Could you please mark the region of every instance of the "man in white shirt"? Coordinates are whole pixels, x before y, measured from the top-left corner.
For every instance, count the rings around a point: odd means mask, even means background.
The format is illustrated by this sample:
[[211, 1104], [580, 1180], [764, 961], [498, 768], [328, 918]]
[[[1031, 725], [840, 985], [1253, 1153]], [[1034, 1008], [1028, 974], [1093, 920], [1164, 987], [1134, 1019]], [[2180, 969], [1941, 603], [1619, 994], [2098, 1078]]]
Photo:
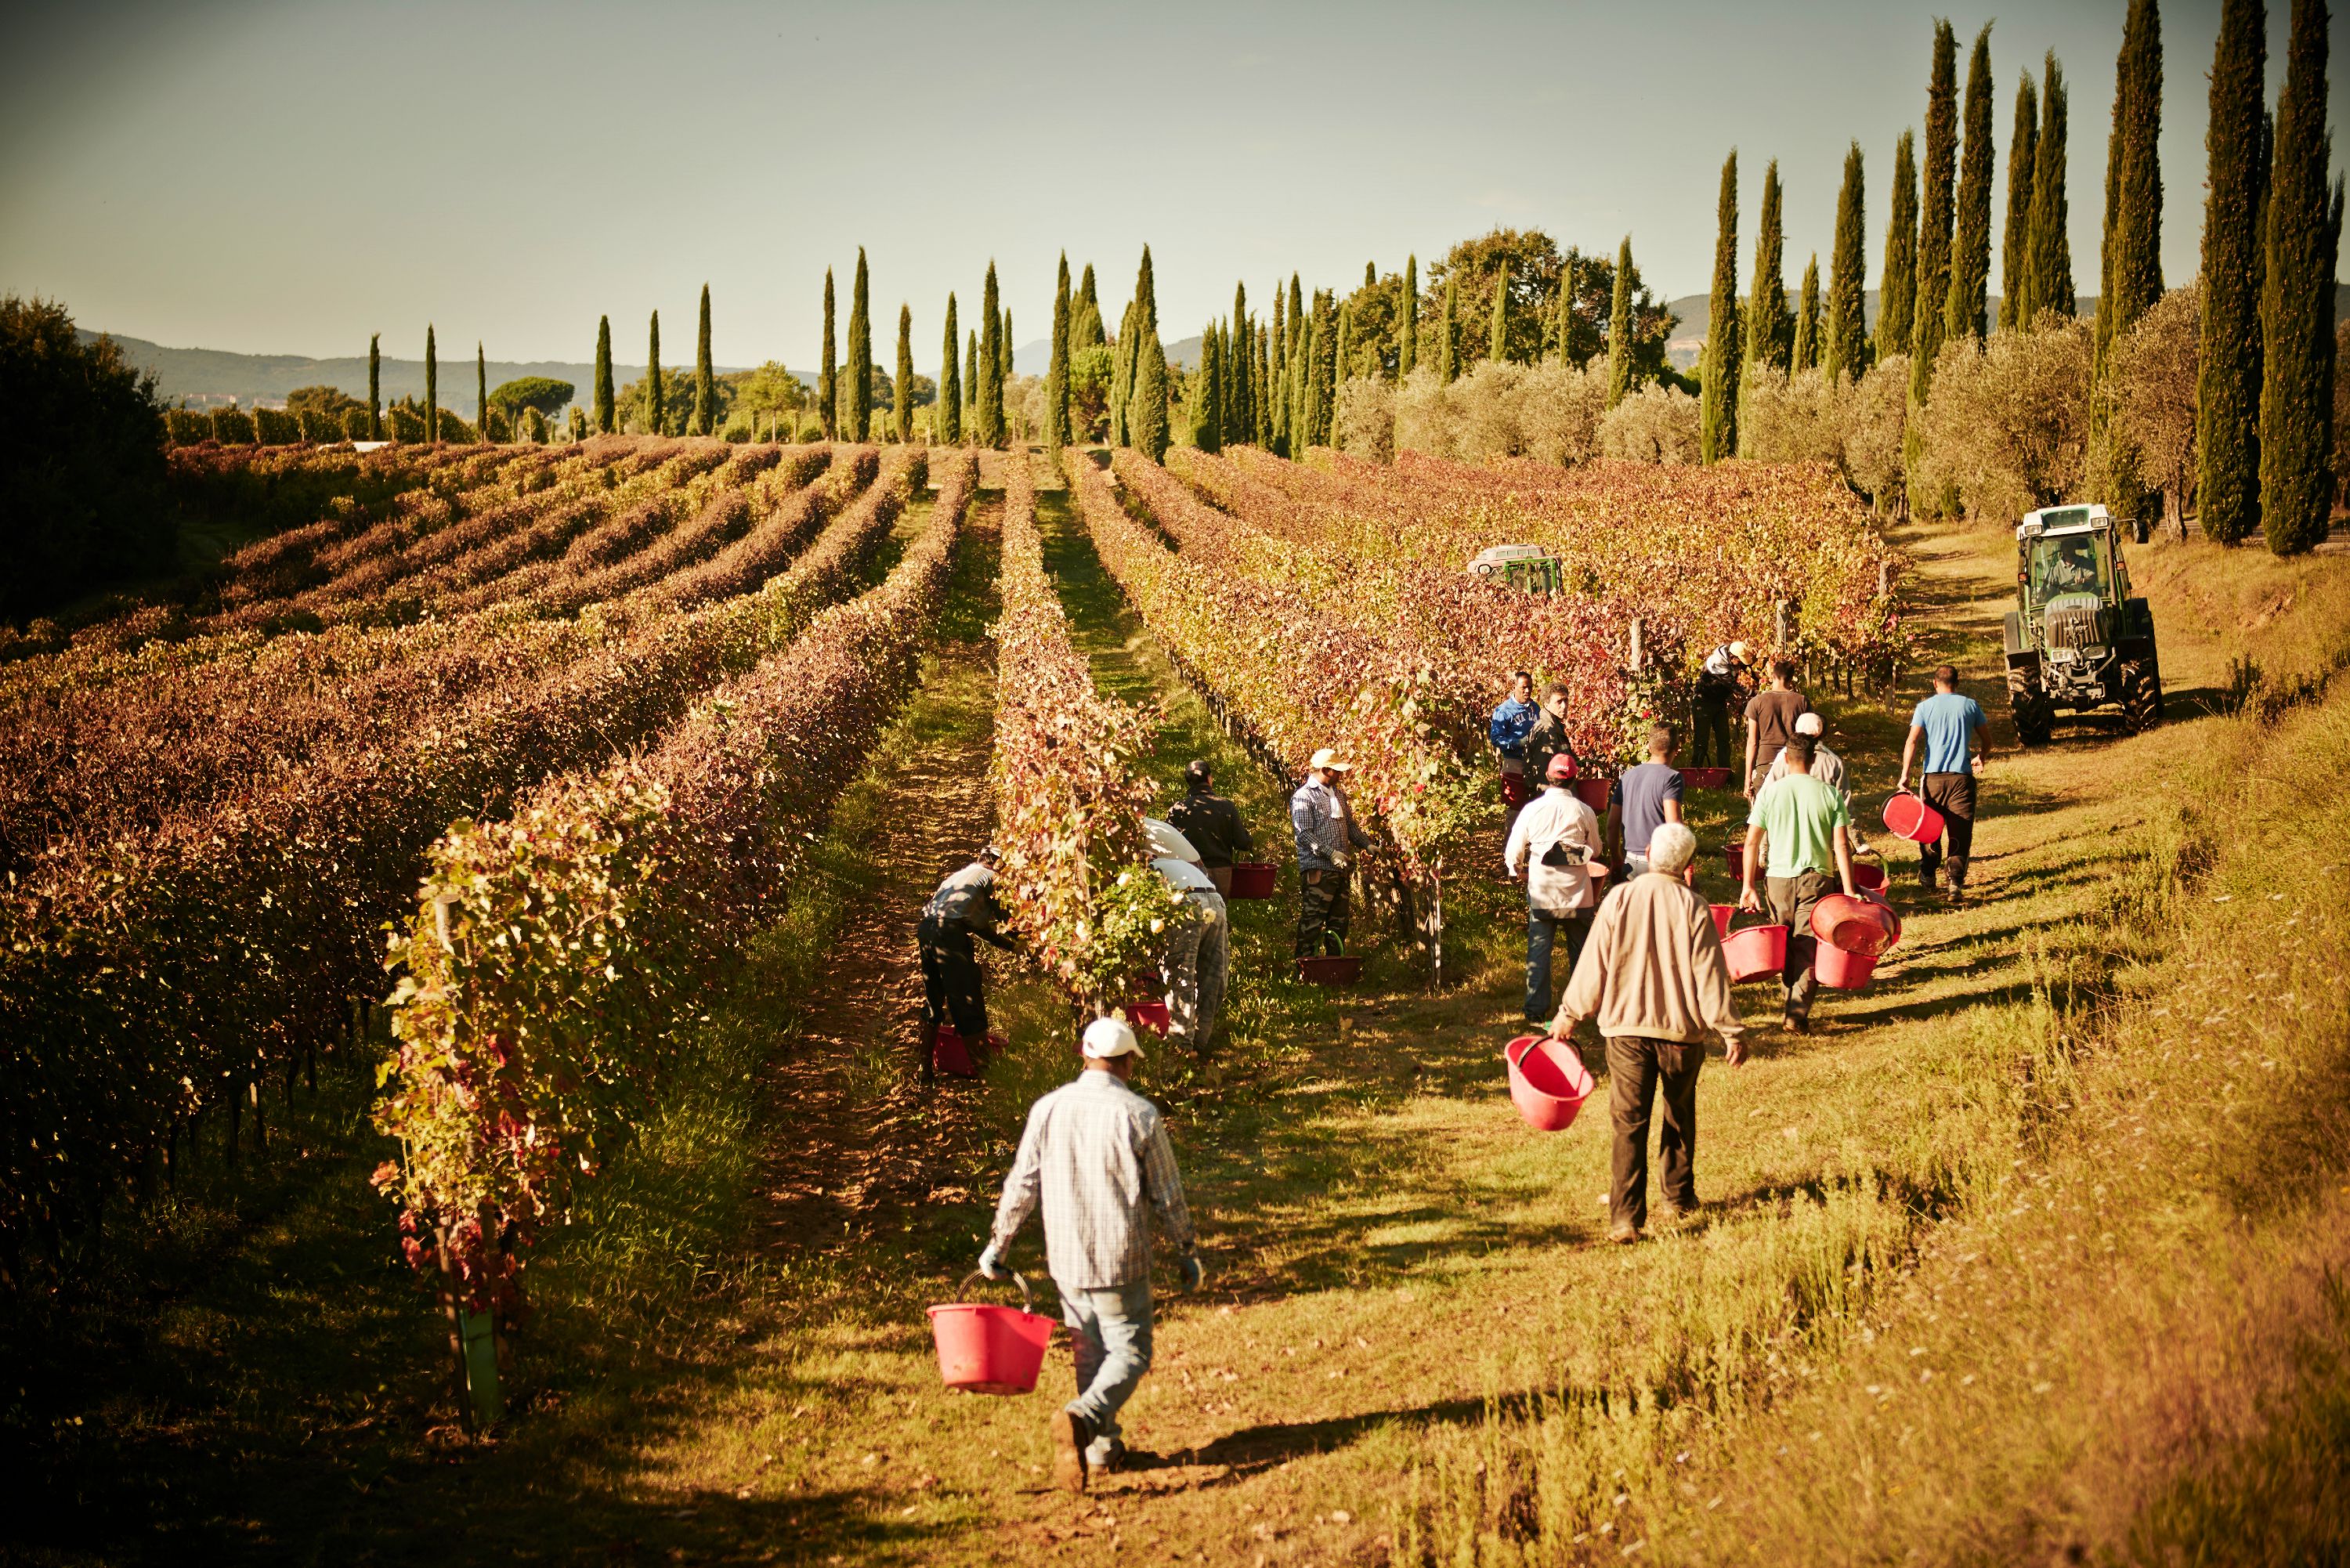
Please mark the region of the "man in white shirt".
[[1578, 772], [1574, 757], [1562, 752], [1548, 760], [1544, 792], [1519, 812], [1505, 849], [1505, 869], [1514, 877], [1523, 857], [1527, 867], [1528, 949], [1523, 1020], [1532, 1026], [1547, 1026], [1554, 1012], [1551, 981], [1553, 951], [1562, 932], [1565, 937], [1569, 973], [1579, 956], [1607, 874], [1600, 823], [1591, 808], [1575, 796], [1569, 788]]
[[1168, 947], [1161, 964], [1170, 1017], [1169, 1038], [1204, 1054], [1218, 1024], [1229, 979], [1230, 929], [1228, 907], [1202, 866], [1200, 854], [1184, 835], [1165, 821], [1145, 817], [1145, 828], [1152, 843], [1154, 869], [1184, 898], [1188, 918], [1170, 925]]

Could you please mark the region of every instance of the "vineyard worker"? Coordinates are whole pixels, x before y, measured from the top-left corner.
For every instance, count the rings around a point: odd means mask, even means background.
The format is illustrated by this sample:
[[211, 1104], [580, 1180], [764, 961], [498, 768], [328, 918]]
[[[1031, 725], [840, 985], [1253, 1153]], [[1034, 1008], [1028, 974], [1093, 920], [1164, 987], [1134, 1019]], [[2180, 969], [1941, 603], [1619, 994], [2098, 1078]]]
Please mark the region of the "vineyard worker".
[[1565, 1042], [1583, 1019], [1594, 1020], [1606, 1043], [1613, 1140], [1610, 1197], [1611, 1241], [1638, 1241], [1647, 1220], [1648, 1129], [1659, 1090], [1664, 1111], [1659, 1140], [1662, 1214], [1678, 1220], [1700, 1208], [1693, 1176], [1697, 1082], [1709, 1036], [1719, 1035], [1732, 1067], [1743, 1061], [1742, 1027], [1710, 906], [1684, 879], [1698, 847], [1693, 831], [1679, 823], [1659, 826], [1649, 841], [1648, 868], [1602, 904], [1548, 1034]]
[[1170, 925], [1161, 964], [1162, 981], [1170, 1016], [1169, 1039], [1203, 1054], [1217, 1027], [1228, 985], [1230, 961], [1230, 929], [1227, 904], [1201, 865], [1201, 854], [1186, 836], [1166, 822], [1144, 818], [1153, 854], [1153, 867], [1185, 903], [1183, 917]]
[[1369, 847], [1371, 841], [1359, 826], [1344, 788], [1345, 776], [1353, 767], [1327, 747], [1312, 753], [1305, 781], [1293, 795], [1290, 809], [1301, 882], [1301, 904], [1295, 949], [1297, 958], [1343, 952], [1350, 921], [1349, 880], [1356, 851]]
[[1750, 669], [1747, 644], [1735, 640], [1717, 647], [1701, 663], [1694, 691], [1695, 720], [1693, 765], [1735, 766], [1729, 708]]
[[1544, 693], [1541, 712], [1523, 743], [1529, 779], [1547, 780], [1549, 761], [1555, 755], [1564, 754], [1576, 762], [1579, 772], [1580, 761], [1569, 737], [1567, 724], [1569, 689], [1564, 682], [1553, 682]]
[[1564, 934], [1570, 971], [1582, 953], [1607, 874], [1599, 820], [1586, 805], [1569, 789], [1577, 771], [1574, 758], [1563, 753], [1550, 759], [1544, 793], [1517, 815], [1505, 850], [1504, 867], [1514, 878], [1522, 857], [1525, 858], [1528, 935], [1524, 1022], [1540, 1028], [1551, 1015], [1552, 957], [1559, 937]]
[[[1810, 775], [1839, 792], [1849, 814], [1853, 799], [1845, 763], [1825, 742], [1825, 719], [1816, 710], [1801, 714], [1795, 721], [1795, 733], [1814, 738], [1816, 746]], [[1850, 826], [1849, 834], [1855, 856], [1872, 857], [1877, 852], [1870, 846], [1856, 822]], [[1774, 757], [1764, 781], [1766, 785], [1787, 774], [1786, 753], [1783, 746]]]
[[1083, 1491], [1088, 1467], [1115, 1469], [1125, 1453], [1117, 1415], [1150, 1366], [1153, 1305], [1149, 1276], [1151, 1248], [1145, 1205], [1156, 1210], [1189, 1291], [1201, 1287], [1203, 1272], [1171, 1147], [1158, 1108], [1127, 1086], [1142, 1050], [1126, 1023], [1107, 1017], [1089, 1023], [1080, 1039], [1084, 1070], [1076, 1080], [1042, 1096], [1032, 1108], [978, 1269], [992, 1280], [1029, 1215], [1042, 1204], [1047, 1272], [1056, 1285], [1074, 1345], [1078, 1396], [1048, 1418], [1059, 1485]]
[[1935, 888], [1937, 867], [1946, 867], [1950, 899], [1961, 899], [1970, 857], [1977, 797], [1977, 778], [1987, 758], [1987, 718], [1976, 701], [1956, 691], [1957, 671], [1946, 663], [1933, 672], [1933, 694], [1917, 704], [1905, 742], [1898, 790], [1906, 790], [1922, 735], [1925, 744], [1920, 794], [1945, 820], [1944, 843], [1921, 846], [1919, 867], [1922, 886], [1929, 891]]
[[1541, 713], [1532, 701], [1533, 679], [1529, 671], [1520, 670], [1513, 673], [1506, 700], [1494, 711], [1489, 722], [1489, 739], [1499, 763], [1503, 800], [1507, 813], [1513, 816], [1533, 797], [1526, 768], [1525, 741]]
[[1169, 811], [1168, 822], [1197, 849], [1200, 865], [1220, 895], [1230, 895], [1232, 867], [1238, 857], [1254, 850], [1253, 841], [1236, 803], [1212, 794], [1213, 778], [1209, 762], [1196, 758], [1186, 766], [1186, 797]]
[[1658, 827], [1682, 822], [1683, 778], [1671, 763], [1675, 737], [1668, 725], [1652, 726], [1648, 735], [1648, 761], [1624, 772], [1611, 785], [1606, 825], [1607, 839], [1628, 878], [1647, 871], [1648, 848]]
[[[971, 1075], [977, 1071], [962, 1042], [985, 1042], [989, 1024], [983, 992], [983, 977], [972, 942], [977, 938], [1009, 952], [1015, 944], [999, 930], [1005, 915], [994, 888], [1000, 851], [992, 844], [973, 861], [944, 879], [922, 910], [916, 931], [925, 992], [924, 1031], [935, 1064], [956, 1075]], [[951, 1022], [955, 1041], [941, 1032]]]
[[1764, 786], [1753, 798], [1745, 845], [1741, 910], [1759, 911], [1762, 905], [1755, 888], [1756, 866], [1763, 861], [1767, 838], [1766, 889], [1773, 919], [1789, 927], [1783, 968], [1783, 1026], [1795, 1034], [1807, 1033], [1809, 1011], [1817, 984], [1812, 970], [1817, 944], [1809, 922], [1820, 899], [1839, 888], [1847, 897], [1855, 894], [1849, 839], [1850, 815], [1842, 794], [1810, 774], [1816, 746], [1809, 735], [1792, 735], [1785, 744], [1788, 775]]
[[1806, 698], [1793, 687], [1795, 668], [1791, 660], [1777, 658], [1770, 666], [1770, 688], [1755, 696], [1746, 706], [1747, 735], [1743, 792], [1751, 802], [1762, 785], [1763, 759], [1772, 756], [1794, 736], [1794, 721], [1811, 709]]

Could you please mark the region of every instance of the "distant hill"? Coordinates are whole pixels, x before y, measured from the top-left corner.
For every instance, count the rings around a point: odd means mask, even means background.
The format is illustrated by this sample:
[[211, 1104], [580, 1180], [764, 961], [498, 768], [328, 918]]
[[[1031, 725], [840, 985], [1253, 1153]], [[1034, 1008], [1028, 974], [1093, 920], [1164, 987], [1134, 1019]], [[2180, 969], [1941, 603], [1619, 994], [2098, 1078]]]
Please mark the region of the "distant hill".
[[[242, 406], [281, 404], [286, 395], [298, 387], [327, 384], [362, 400], [367, 395], [368, 368], [365, 355], [326, 359], [292, 356], [253, 355], [214, 349], [166, 348], [142, 339], [115, 336], [128, 358], [157, 377], [159, 392], [167, 404], [219, 405], [233, 400]], [[491, 388], [515, 378], [537, 375], [572, 383], [583, 402], [591, 395], [593, 363], [488, 361], [487, 375]], [[442, 405], [465, 418], [476, 417], [474, 365], [453, 352], [440, 362]], [[407, 397], [423, 398], [424, 362], [385, 357], [380, 362], [380, 394], [387, 403]], [[614, 365], [615, 386], [642, 378], [643, 366]], [[797, 371], [801, 380], [813, 386], [814, 376]], [[79, 335], [88, 341], [101, 335], [85, 330]], [[717, 366], [721, 374], [742, 368]]]

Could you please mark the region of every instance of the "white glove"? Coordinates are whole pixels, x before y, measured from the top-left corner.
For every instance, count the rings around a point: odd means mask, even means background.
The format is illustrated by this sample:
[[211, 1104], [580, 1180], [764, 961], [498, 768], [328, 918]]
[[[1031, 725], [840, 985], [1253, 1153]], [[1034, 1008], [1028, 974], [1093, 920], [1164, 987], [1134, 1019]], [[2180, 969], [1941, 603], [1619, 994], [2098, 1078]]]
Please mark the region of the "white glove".
[[999, 1271], [1003, 1265], [997, 1246], [992, 1241], [983, 1251], [978, 1261], [978, 1272], [991, 1280], [999, 1280], [1007, 1276]]

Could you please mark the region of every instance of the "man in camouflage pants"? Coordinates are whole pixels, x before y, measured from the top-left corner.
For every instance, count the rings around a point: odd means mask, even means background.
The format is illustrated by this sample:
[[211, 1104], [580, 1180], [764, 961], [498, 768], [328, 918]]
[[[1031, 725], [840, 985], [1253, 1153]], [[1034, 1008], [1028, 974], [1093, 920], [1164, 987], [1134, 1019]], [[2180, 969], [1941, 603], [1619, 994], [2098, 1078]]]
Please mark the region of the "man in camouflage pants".
[[1351, 766], [1327, 747], [1313, 753], [1306, 780], [1292, 797], [1291, 813], [1300, 874], [1301, 905], [1295, 940], [1295, 955], [1301, 958], [1344, 951], [1350, 915], [1349, 883], [1355, 851], [1370, 846], [1370, 839], [1360, 828], [1344, 790], [1344, 778]]

